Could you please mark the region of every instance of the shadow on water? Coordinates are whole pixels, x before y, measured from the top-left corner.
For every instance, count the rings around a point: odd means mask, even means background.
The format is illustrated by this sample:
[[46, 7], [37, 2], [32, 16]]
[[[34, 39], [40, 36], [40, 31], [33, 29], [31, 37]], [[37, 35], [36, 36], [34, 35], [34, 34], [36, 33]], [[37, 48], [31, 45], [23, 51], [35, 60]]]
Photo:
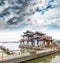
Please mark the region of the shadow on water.
[[[22, 62], [20, 63], [55, 63], [54, 59], [59, 56], [60, 59], [60, 53], [56, 53], [54, 54], [53, 54], [46, 56], [34, 59], [28, 61]], [[53, 59], [54, 62], [52, 62]]]

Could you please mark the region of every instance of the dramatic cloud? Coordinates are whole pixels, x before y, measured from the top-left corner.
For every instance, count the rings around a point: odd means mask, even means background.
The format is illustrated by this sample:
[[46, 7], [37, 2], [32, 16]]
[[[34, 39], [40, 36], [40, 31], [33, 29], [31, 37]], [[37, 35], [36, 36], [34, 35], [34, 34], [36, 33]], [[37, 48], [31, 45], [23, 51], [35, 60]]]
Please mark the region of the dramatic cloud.
[[[48, 27], [53, 24], [56, 26], [60, 27], [60, 1], [58, 0], [0, 0], [0, 28], [3, 29], [16, 29], [17, 27], [17, 29], [26, 27], [27, 26], [34, 27], [32, 28], [36, 27], [40, 27], [40, 28], [45, 26], [45, 27], [49, 26]], [[51, 27], [53, 27], [52, 25]]]

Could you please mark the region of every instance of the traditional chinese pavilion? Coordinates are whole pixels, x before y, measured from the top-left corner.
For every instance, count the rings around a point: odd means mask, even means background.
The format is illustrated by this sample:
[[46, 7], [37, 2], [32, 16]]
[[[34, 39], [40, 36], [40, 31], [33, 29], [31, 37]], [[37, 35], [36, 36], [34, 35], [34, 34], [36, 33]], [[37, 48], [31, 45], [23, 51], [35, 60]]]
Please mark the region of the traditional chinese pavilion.
[[38, 48], [51, 47], [53, 45], [53, 41], [52, 37], [46, 35], [46, 34], [36, 31], [37, 32], [27, 31], [23, 33], [25, 34], [22, 35], [22, 40], [21, 38], [19, 47], [38, 47]]

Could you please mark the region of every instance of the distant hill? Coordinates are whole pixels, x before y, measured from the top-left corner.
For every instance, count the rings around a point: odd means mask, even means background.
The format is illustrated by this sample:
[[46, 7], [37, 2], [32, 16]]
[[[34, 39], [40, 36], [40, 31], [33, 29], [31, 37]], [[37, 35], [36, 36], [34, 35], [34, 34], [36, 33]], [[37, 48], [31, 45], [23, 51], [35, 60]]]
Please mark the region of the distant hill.
[[60, 43], [60, 40], [54, 40], [54, 42], [59, 43]]

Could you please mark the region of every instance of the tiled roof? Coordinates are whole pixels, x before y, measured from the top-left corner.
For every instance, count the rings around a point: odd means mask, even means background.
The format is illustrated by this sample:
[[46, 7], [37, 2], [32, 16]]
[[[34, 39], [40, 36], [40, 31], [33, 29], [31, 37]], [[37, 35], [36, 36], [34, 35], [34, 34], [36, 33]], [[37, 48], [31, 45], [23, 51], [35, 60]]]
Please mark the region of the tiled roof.
[[36, 31], [34, 34], [45, 35], [44, 33]]
[[26, 30], [28, 31], [24, 32], [24, 34], [35, 34], [31, 31]]

